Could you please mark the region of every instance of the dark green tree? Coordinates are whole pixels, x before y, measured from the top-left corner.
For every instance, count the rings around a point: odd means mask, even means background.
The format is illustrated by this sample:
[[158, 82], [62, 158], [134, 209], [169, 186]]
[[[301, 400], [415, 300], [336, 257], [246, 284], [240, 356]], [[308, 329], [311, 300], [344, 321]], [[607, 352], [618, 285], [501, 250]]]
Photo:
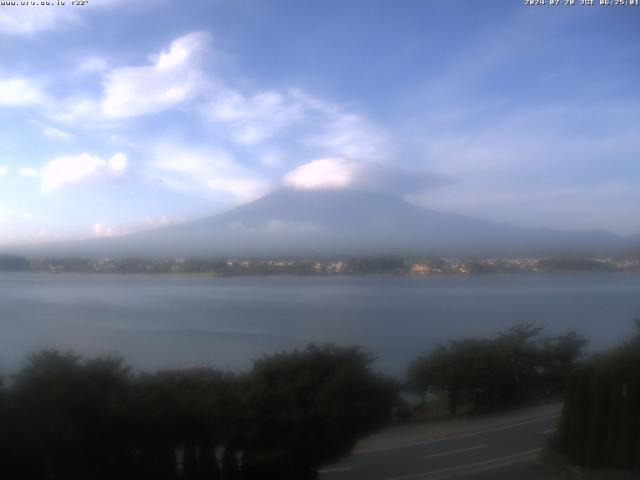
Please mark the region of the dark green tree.
[[121, 472], [128, 456], [127, 445], [122, 441], [123, 433], [122, 415], [126, 406], [127, 370], [119, 359], [98, 359], [83, 364], [75, 354], [44, 351], [29, 358], [26, 365], [16, 377], [11, 398], [11, 411], [19, 423], [19, 431], [16, 438], [22, 449], [22, 460], [30, 466], [16, 462], [16, 468], [29, 470], [33, 478], [80, 479], [89, 476], [98, 479], [112, 478], [114, 473]]
[[410, 365], [407, 374], [407, 383], [410, 389], [424, 397], [427, 391], [445, 392], [448, 396], [450, 415], [457, 415], [460, 403], [466, 403], [474, 411], [512, 404], [542, 395], [550, 395], [562, 390], [567, 377], [579, 358], [586, 342], [573, 332], [557, 337], [542, 337], [543, 328], [532, 324], [519, 324], [491, 339], [475, 338], [455, 340], [437, 346], [432, 352], [417, 359]]
[[381, 427], [389, 419], [395, 395], [391, 382], [373, 373], [370, 368], [373, 357], [356, 348], [342, 348], [334, 346], [309, 346], [305, 350], [273, 355], [257, 361], [246, 383], [247, 412], [249, 429], [245, 438], [247, 478], [264, 478], [265, 472], [275, 474], [273, 478], [302, 480], [316, 478], [316, 469], [320, 466], [337, 460], [351, 451], [357, 440]]
[[566, 455], [570, 461], [576, 464], [597, 467], [615, 467], [629, 469], [640, 469], [640, 322], [638, 333], [620, 347], [610, 352], [594, 356], [585, 367], [576, 370], [570, 375], [566, 393], [564, 407], [555, 444], [557, 449]]

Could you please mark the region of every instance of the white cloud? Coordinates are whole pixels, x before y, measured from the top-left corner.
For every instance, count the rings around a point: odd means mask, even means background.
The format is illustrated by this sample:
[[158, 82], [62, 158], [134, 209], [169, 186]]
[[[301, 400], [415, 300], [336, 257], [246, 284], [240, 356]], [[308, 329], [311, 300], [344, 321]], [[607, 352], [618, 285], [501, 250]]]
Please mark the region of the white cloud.
[[[262, 166], [273, 170], [285, 167], [291, 150], [308, 158], [322, 158], [291, 173], [286, 180], [302, 188], [354, 185], [354, 176], [363, 175], [364, 167], [356, 161], [383, 161], [389, 157], [389, 141], [385, 132], [371, 121], [343, 106], [318, 98], [296, 89], [283, 90], [255, 89], [247, 93], [227, 86], [206, 68], [211, 55], [211, 35], [206, 32], [193, 32], [173, 40], [167, 48], [149, 57], [149, 64], [111, 69], [101, 56], [86, 57], [76, 68], [76, 74], [105, 72], [102, 78], [103, 94], [98, 96], [80, 91], [75, 98], [48, 99], [35, 84], [20, 78], [9, 79], [10, 95], [0, 90], [0, 104], [43, 105], [40, 114], [52, 120], [53, 126], [37, 122], [45, 136], [58, 140], [69, 140], [72, 135], [55, 124], [77, 125], [82, 128], [90, 125], [109, 130], [120, 127], [127, 118], [157, 113], [196, 99], [203, 106], [199, 111], [219, 135], [232, 140], [241, 155], [258, 159]], [[247, 201], [266, 193], [269, 185], [265, 178], [240, 164], [226, 151], [212, 148], [202, 150], [171, 145], [164, 145], [152, 149], [149, 166], [153, 176], [172, 188], [200, 194], [222, 193], [237, 201]], [[85, 153], [81, 155], [56, 158], [39, 171], [25, 166], [19, 170], [20, 175], [40, 178], [43, 192], [52, 192], [66, 185], [106, 176], [116, 176], [128, 168], [125, 154], [106, 159]]]
[[233, 140], [240, 144], [251, 145], [261, 142], [271, 137], [285, 128], [303, 120], [304, 116], [303, 105], [288, 98], [284, 95], [273, 91], [260, 92], [253, 96], [248, 97], [241, 95], [238, 91], [229, 90], [214, 97], [206, 112], [210, 119], [226, 124], [231, 129]]
[[115, 172], [120, 173], [125, 171], [128, 165], [128, 160], [126, 154], [119, 153], [111, 157], [108, 161], [108, 165], [111, 170]]
[[150, 55], [148, 65], [122, 67], [110, 69], [106, 60], [99, 56], [90, 56], [81, 61], [75, 69], [75, 75], [98, 73], [102, 74], [103, 93], [98, 96], [81, 91], [72, 97], [55, 99], [41, 113], [56, 122], [82, 126], [91, 126], [109, 130], [119, 127], [122, 119], [157, 113], [194, 99], [199, 95], [206, 93], [215, 82], [203, 69], [205, 61], [209, 56], [211, 37], [208, 32], [193, 32], [175, 39], [171, 42], [168, 49], [154, 55]]
[[43, 31], [49, 31], [58, 29], [71, 24], [77, 24], [82, 23], [77, 8], [28, 6], [15, 5], [0, 7], [0, 33], [14, 35], [28, 35]]
[[0, 166], [0, 177], [5, 176], [8, 174], [9, 170], [7, 166], [1, 165]]
[[352, 185], [361, 167], [358, 163], [338, 158], [327, 158], [316, 160], [298, 167], [286, 175], [284, 179], [285, 185], [298, 189], [339, 189], [348, 187]]
[[177, 39], [171, 43], [169, 49], [151, 57], [152, 64], [148, 66], [118, 68], [106, 74], [104, 84], [105, 96], [101, 103], [101, 108], [104, 115], [114, 118], [123, 118], [159, 112], [191, 99], [200, 94], [207, 83], [206, 78], [201, 69], [200, 60], [209, 51], [210, 35], [206, 32], [194, 32]]
[[370, 122], [360, 115], [346, 112], [337, 112], [328, 116], [326, 123], [320, 127], [320, 133], [310, 135], [304, 142], [311, 147], [319, 148], [329, 154], [364, 160], [382, 160], [388, 156], [388, 140], [384, 131]]
[[[124, 4], [126, 0], [92, 0], [82, 7], [72, 5], [70, 0], [63, 6], [52, 5], [44, 7], [40, 5], [7, 5], [0, 9], [0, 34], [15, 35], [32, 35], [42, 32], [58, 30], [71, 26], [84, 25], [84, 17], [87, 13], [106, 8], [113, 7]], [[151, 0], [146, 0], [142, 2], [135, 2], [136, 6], [152, 4]]]
[[170, 187], [182, 191], [193, 193], [221, 193], [239, 201], [248, 201], [256, 198], [267, 192], [267, 183], [250, 170], [236, 163], [230, 155], [223, 151], [200, 150], [172, 145], [158, 145], [155, 149], [154, 158], [149, 164], [156, 178]]
[[39, 173], [41, 180], [41, 185], [43, 193], [50, 193], [68, 184], [73, 184], [88, 180], [93, 180], [102, 177], [111, 177], [119, 175], [126, 169], [127, 163], [127, 158], [125, 154], [119, 153], [108, 159], [86, 153], [74, 156], [65, 156], [56, 158], [50, 161]]
[[81, 124], [85, 125], [89, 122], [94, 122], [98, 119], [97, 111], [99, 107], [96, 101], [90, 98], [82, 97], [69, 98], [65, 99], [57, 104], [54, 109], [51, 109], [46, 112], [47, 117], [57, 122], [72, 124], [78, 123], [78, 120], [82, 120]]
[[33, 124], [40, 127], [43, 134], [47, 137], [54, 140], [67, 141], [73, 138], [74, 136], [67, 132], [62, 130], [43, 123], [38, 121], [34, 121]]
[[[5, 94], [0, 88], [0, 103], [25, 105], [41, 103], [44, 107], [40, 113], [57, 123], [83, 127], [92, 126], [108, 130], [120, 127], [123, 119], [157, 113], [190, 101], [199, 101], [203, 105], [200, 111], [218, 135], [232, 140], [250, 156], [261, 159], [265, 166], [279, 166], [284, 162], [282, 153], [275, 156], [268, 152], [282, 151], [283, 144], [307, 157], [337, 157], [380, 162], [390, 158], [390, 143], [386, 132], [365, 117], [335, 103], [320, 99], [296, 89], [282, 90], [259, 90], [254, 93], [243, 93], [227, 86], [205, 67], [211, 56], [211, 35], [206, 32], [193, 32], [173, 40], [167, 49], [149, 57], [149, 65], [124, 67], [107, 70], [103, 77], [103, 93], [99, 98], [80, 91], [76, 97], [44, 101], [48, 98], [33, 84], [24, 79], [10, 79]], [[95, 56], [84, 59], [76, 71], [85, 72], [100, 71], [108, 67], [104, 58]], [[49, 125], [42, 127], [44, 134], [51, 138], [62, 140], [69, 139], [69, 133]]]
[[271, 140], [288, 129], [295, 129], [293, 136], [297, 142], [321, 155], [338, 156], [364, 160], [381, 160], [389, 157], [390, 150], [389, 139], [385, 131], [361, 115], [354, 113], [335, 103], [319, 99], [300, 90], [296, 89], [281, 92], [275, 91], [266, 91], [251, 95], [246, 95], [230, 88], [218, 88], [212, 100], [204, 110], [205, 116], [217, 126], [227, 129], [231, 138], [238, 144], [248, 146]]
[[126, 232], [121, 229], [121, 228], [117, 226], [113, 226], [103, 223], [97, 223], [92, 226], [92, 231], [95, 237], [111, 237], [125, 234]]
[[343, 189], [357, 189], [374, 191], [401, 196], [416, 192], [423, 191], [451, 182], [449, 178], [429, 173], [416, 171], [408, 171], [374, 163], [351, 160], [337, 157], [318, 159], [302, 165], [285, 175], [283, 182], [286, 187], [304, 190]]
[[58, 140], [68, 140], [72, 138], [71, 134], [56, 128], [52, 127], [47, 127], [43, 127], [43, 132], [47, 137]]
[[302, 140], [303, 144], [320, 150], [324, 155], [345, 157], [360, 160], [384, 161], [391, 156], [391, 143], [386, 131], [362, 115], [355, 113], [344, 107], [335, 103], [318, 98], [299, 90], [293, 90], [292, 95], [310, 114], [309, 122], [312, 127], [312, 133], [306, 135]]
[[23, 167], [18, 169], [18, 171], [19, 175], [25, 177], [34, 178], [39, 176], [39, 173], [37, 169], [30, 167]]
[[46, 97], [39, 87], [29, 80], [21, 77], [0, 79], [0, 107], [8, 107], [36, 105], [45, 103]]

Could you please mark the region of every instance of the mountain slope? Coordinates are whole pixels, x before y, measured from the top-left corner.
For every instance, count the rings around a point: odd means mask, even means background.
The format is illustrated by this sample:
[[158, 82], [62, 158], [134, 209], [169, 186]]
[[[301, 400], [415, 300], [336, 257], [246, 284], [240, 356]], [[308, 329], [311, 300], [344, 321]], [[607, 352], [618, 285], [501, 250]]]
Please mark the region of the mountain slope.
[[516, 227], [453, 214], [440, 213], [407, 203], [395, 197], [368, 192], [346, 191], [308, 191], [280, 190], [251, 203], [221, 214], [200, 220], [121, 237], [43, 246], [39, 249], [42, 254], [102, 256], [203, 256], [340, 254], [430, 254], [443, 255], [466, 254], [513, 254], [606, 253], [629, 246], [627, 240], [606, 232], [571, 232]]

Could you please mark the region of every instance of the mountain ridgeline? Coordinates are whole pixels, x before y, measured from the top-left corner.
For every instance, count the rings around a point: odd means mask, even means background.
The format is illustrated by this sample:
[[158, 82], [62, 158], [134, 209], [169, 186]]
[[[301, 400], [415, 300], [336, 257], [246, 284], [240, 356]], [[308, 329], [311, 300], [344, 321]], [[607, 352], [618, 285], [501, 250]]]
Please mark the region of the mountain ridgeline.
[[607, 255], [629, 250], [637, 245], [633, 240], [602, 231], [580, 232], [525, 228], [507, 224], [500, 224], [460, 215], [437, 212], [411, 204], [392, 196], [364, 191], [310, 190], [294, 190], [282, 189], [250, 203], [218, 215], [187, 223], [183, 223], [125, 236], [15, 248], [10, 252], [33, 256], [176, 257], [181, 256], [196, 257], [326, 255], [559, 255]]

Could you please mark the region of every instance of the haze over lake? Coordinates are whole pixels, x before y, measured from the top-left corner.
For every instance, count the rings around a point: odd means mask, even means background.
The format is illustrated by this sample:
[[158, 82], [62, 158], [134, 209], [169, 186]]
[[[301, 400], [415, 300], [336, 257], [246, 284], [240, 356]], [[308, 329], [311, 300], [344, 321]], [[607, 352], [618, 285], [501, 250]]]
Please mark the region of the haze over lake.
[[591, 350], [615, 345], [633, 331], [633, 320], [640, 317], [640, 276], [621, 274], [538, 274], [499, 276], [406, 277], [396, 276], [292, 277], [251, 277], [217, 278], [192, 276], [4, 274], [0, 274], [0, 371], [11, 371], [20, 365], [25, 355], [43, 347], [69, 348], [83, 354], [120, 354], [135, 367], [146, 370], [205, 364], [227, 369], [245, 369], [261, 354], [304, 345], [309, 342], [331, 342], [360, 345], [378, 356], [377, 367], [388, 373], [401, 374], [413, 358], [441, 341], [468, 335], [491, 335], [516, 323], [534, 321], [546, 326], [551, 334], [573, 329], [589, 338]]

